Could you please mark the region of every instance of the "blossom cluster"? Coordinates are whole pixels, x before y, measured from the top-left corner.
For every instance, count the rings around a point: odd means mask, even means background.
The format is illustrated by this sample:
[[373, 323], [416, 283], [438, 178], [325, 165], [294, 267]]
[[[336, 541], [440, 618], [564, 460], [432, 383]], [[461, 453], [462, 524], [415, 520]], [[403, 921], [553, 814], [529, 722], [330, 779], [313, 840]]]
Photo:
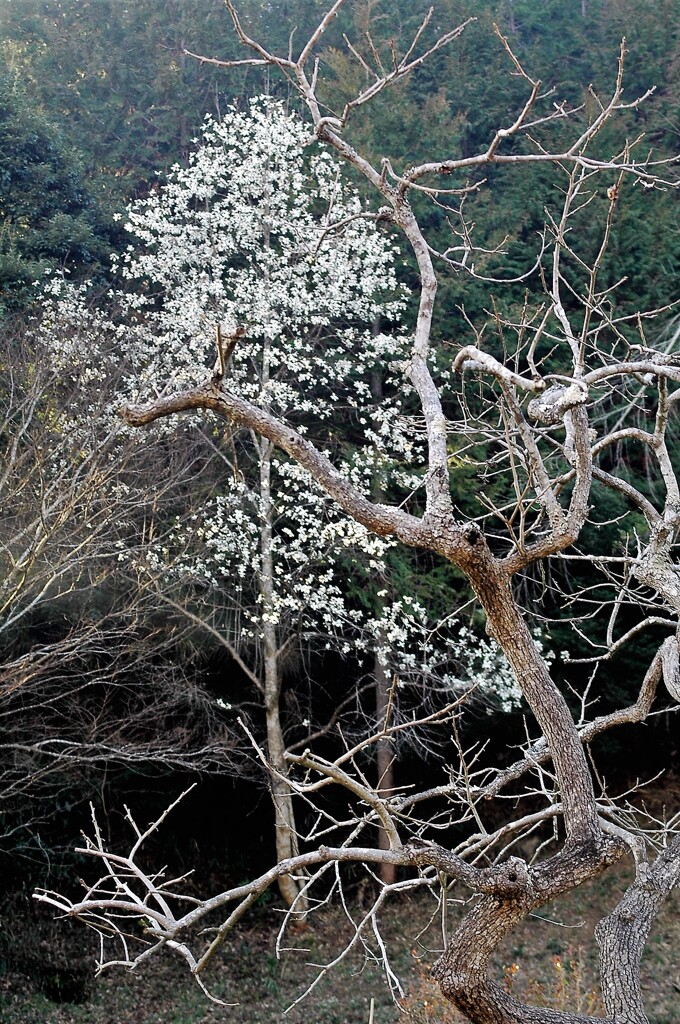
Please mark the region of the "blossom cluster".
[[[112, 313], [89, 309], [87, 291], [56, 283], [46, 295], [43, 328], [62, 338], [54, 357], [94, 376], [119, 353], [123, 367], [118, 403], [201, 383], [214, 364], [216, 332], [239, 339], [231, 355], [225, 386], [309, 434], [358, 488], [418, 490], [424, 478], [422, 448], [406, 410], [412, 394], [403, 376], [410, 338], [398, 326], [405, 299], [399, 287], [395, 246], [327, 151], [310, 152], [308, 127], [279, 103], [262, 97], [243, 111], [232, 109], [221, 121], [207, 120], [200, 144], [185, 167], [174, 167], [165, 185], [128, 208], [127, 226], [135, 240], [114, 263], [122, 288], [110, 296]], [[143, 568], [147, 573], [196, 583], [231, 606], [235, 647], [256, 644], [265, 625], [276, 629], [280, 643], [290, 634], [358, 658], [378, 657], [405, 683], [417, 679], [445, 693], [474, 687], [493, 693], [504, 708], [517, 702], [517, 689], [497, 649], [455, 622], [433, 629], [424, 606], [408, 594], [394, 600], [356, 601], [347, 579], [387, 581], [390, 542], [374, 536], [342, 513], [301, 467], [246, 430], [231, 437], [231, 472], [224, 486], [166, 534], [162, 545], [149, 546]], [[379, 377], [381, 400], [372, 387]]]

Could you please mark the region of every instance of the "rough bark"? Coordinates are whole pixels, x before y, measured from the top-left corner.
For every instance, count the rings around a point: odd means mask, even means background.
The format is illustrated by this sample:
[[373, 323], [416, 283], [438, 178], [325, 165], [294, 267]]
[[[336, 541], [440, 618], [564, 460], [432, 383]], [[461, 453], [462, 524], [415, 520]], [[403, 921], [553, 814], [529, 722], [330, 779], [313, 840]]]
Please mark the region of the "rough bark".
[[519, 864], [516, 875], [522, 883], [513, 895], [491, 894], [481, 898], [456, 932], [433, 972], [445, 995], [476, 1024], [552, 1024], [559, 1021], [581, 1024], [594, 1018], [566, 1015], [519, 1003], [487, 978], [490, 957], [500, 942], [527, 914], [562, 892], [566, 892], [605, 869], [626, 852], [623, 842], [603, 834], [599, 820], [592, 781], [581, 741], [565, 699], [554, 684], [512, 594], [511, 579], [492, 556], [480, 534], [470, 536], [472, 550], [466, 561], [467, 574], [487, 615], [487, 631], [504, 650], [548, 745], [562, 799], [567, 840], [562, 851], [547, 863], [529, 870]]
[[601, 920], [595, 933], [600, 947], [601, 982], [606, 1011], [616, 1021], [624, 1021], [628, 1024], [648, 1024], [640, 988], [640, 965], [650, 928], [657, 913], [672, 890], [680, 881], [680, 836], [676, 837], [657, 858], [653, 865], [641, 865], [637, 877], [613, 912]]
[[[625, 845], [614, 837], [602, 836], [596, 841], [568, 842], [556, 856], [529, 870], [522, 861], [508, 863], [511, 869], [494, 883], [498, 893], [481, 896], [455, 933], [443, 955], [433, 969], [433, 975], [439, 983], [444, 994], [475, 1024], [555, 1024], [559, 1021], [580, 1024], [600, 1019], [564, 1013], [520, 1003], [488, 978], [488, 970], [491, 956], [508, 933], [531, 912], [563, 893], [572, 889], [605, 870], [625, 853]], [[503, 896], [503, 890], [516, 881], [516, 890]]]

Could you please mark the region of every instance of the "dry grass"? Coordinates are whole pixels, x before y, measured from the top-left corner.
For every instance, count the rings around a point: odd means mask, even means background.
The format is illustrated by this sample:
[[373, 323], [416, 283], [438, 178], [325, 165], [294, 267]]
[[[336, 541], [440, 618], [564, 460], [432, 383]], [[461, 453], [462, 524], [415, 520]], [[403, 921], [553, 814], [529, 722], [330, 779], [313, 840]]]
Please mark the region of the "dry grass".
[[[56, 954], [44, 932], [38, 935], [37, 945], [22, 936], [15, 912], [10, 954], [5, 941], [5, 970], [0, 980], [0, 1019], [3, 1024], [204, 1024], [228, 1021], [232, 1024], [368, 1024], [373, 1002], [373, 1024], [395, 1024], [409, 1018], [416, 1024], [457, 1024], [461, 1021], [427, 976], [436, 955], [438, 930], [434, 923], [424, 931], [433, 906], [424, 899], [394, 904], [381, 923], [397, 951], [393, 965], [406, 983], [407, 993], [400, 1010], [394, 1005], [378, 966], [355, 956], [326, 977], [303, 1004], [284, 1015], [284, 1011], [315, 973], [309, 964], [330, 960], [347, 930], [340, 913], [335, 912], [297, 937], [305, 953], [276, 960], [271, 952], [278, 915], [269, 908], [229, 942], [209, 981], [216, 994], [239, 1005], [223, 1008], [208, 1004], [179, 963], [169, 957], [148, 965], [138, 976], [111, 972], [92, 983], [85, 1002], [78, 1004], [52, 1001], [60, 990], [53, 977], [68, 961], [68, 951], [62, 941]], [[594, 1013], [600, 1012], [593, 928], [599, 916], [614, 904], [626, 878], [610, 874], [542, 911], [540, 918], [529, 918], [497, 957], [497, 978], [517, 996], [542, 1005]], [[678, 1022], [677, 1002], [680, 990], [680, 893], [675, 892], [664, 908], [651, 937], [644, 964], [644, 984], [651, 1024]], [[451, 925], [462, 909], [454, 904]], [[82, 950], [82, 934], [76, 939]]]

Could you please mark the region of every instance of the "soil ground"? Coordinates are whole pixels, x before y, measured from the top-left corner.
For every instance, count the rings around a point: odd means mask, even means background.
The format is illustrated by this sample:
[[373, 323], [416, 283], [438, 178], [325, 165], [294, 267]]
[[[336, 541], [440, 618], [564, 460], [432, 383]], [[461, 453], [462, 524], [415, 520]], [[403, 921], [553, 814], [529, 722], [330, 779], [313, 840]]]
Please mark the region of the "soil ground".
[[[381, 915], [381, 929], [394, 952], [392, 966], [404, 984], [405, 996], [397, 1007], [378, 963], [356, 951], [325, 976], [303, 1002], [284, 1012], [319, 971], [310, 964], [324, 964], [335, 958], [351, 931], [341, 910], [331, 910], [294, 938], [300, 951], [276, 959], [273, 948], [279, 916], [271, 907], [259, 911], [248, 926], [230, 939], [207, 979], [212, 992], [235, 1006], [221, 1007], [207, 1001], [180, 962], [169, 954], [147, 964], [136, 974], [114, 969], [92, 981], [92, 956], [83, 952], [84, 930], [74, 931], [57, 956], [49, 944], [55, 925], [23, 941], [16, 914], [10, 923], [12, 943], [0, 965], [0, 1023], [5, 1024], [271, 1024], [392, 1024], [409, 1019], [417, 1024], [457, 1024], [461, 1020], [443, 999], [427, 975], [441, 944], [440, 917], [429, 922], [437, 905], [422, 895], [393, 902]], [[561, 1009], [601, 1012], [597, 990], [596, 949], [593, 937], [594, 923], [614, 904], [627, 876], [611, 873], [550, 906], [516, 930], [495, 964], [500, 980], [516, 994], [535, 1002]], [[650, 938], [644, 964], [644, 987], [651, 1024], [676, 1024], [680, 1019], [680, 892], [676, 891], [665, 905]], [[72, 990], [64, 979], [64, 962], [84, 964]], [[456, 902], [450, 903], [450, 928], [464, 908]], [[64, 1000], [85, 997], [77, 1003]]]

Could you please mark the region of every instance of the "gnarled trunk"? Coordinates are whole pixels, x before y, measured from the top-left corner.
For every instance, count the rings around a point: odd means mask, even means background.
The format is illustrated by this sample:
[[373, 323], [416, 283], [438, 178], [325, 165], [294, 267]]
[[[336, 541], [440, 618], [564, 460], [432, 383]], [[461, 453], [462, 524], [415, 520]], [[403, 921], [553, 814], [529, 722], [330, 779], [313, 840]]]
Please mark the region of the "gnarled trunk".
[[501, 892], [482, 896], [458, 928], [432, 972], [445, 995], [476, 1024], [585, 1024], [598, 1019], [521, 1004], [487, 977], [490, 958], [504, 937], [532, 911], [604, 870], [627, 851], [622, 841], [603, 832], [599, 821], [592, 782], [583, 747], [568, 706], [552, 679], [513, 596], [510, 575], [499, 568], [481, 537], [476, 535], [466, 570], [487, 616], [487, 631], [502, 648], [543, 733], [550, 750], [562, 800], [567, 841], [560, 853], [535, 867], [518, 869], [518, 890], [509, 894]]

